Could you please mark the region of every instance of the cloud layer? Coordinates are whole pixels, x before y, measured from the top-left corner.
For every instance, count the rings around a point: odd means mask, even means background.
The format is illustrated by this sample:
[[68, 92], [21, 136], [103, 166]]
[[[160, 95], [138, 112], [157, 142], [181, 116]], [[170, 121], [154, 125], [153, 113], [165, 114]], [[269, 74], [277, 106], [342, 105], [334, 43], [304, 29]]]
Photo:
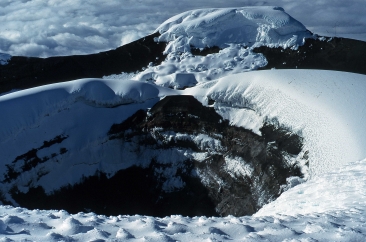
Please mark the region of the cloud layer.
[[228, 3], [217, 0], [202, 0], [198, 1], [184, 0], [179, 1], [151, 0], [138, 1], [132, 0], [111, 0], [102, 2], [97, 0], [1, 0], [0, 5], [0, 52], [16, 55], [34, 56], [43, 57], [62, 55], [89, 54], [115, 48], [151, 33], [164, 21], [174, 15], [192, 9], [212, 7], [228, 7], [266, 5], [274, 5], [283, 7], [288, 13], [301, 22], [310, 30], [321, 35], [334, 36], [342, 36], [366, 40], [366, 16], [364, 8], [364, 0], [333, 0], [331, 5], [328, 0], [316, 0], [312, 1], [300, 0], [296, 1], [282, 0], [263, 1], [245, 0], [233, 0]]

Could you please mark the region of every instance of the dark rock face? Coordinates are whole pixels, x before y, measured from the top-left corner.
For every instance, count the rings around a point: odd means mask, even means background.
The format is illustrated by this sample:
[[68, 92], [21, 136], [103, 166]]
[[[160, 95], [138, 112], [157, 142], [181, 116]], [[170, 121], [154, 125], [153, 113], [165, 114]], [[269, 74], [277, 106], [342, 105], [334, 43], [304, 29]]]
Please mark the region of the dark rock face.
[[[7, 170], [4, 174], [5, 179], [1, 182], [8, 183], [15, 179], [17, 179], [22, 173], [30, 170], [38, 165], [47, 161], [51, 158], [46, 156], [44, 157], [39, 157], [37, 152], [41, 150], [52, 146], [52, 145], [61, 143], [69, 137], [67, 136], [60, 135], [49, 141], [44, 141], [42, 146], [32, 149], [24, 154], [20, 155], [13, 160], [11, 164], [6, 164]], [[58, 153], [54, 153], [50, 156], [55, 157], [58, 155], [61, 155], [67, 152], [67, 148], [61, 147]], [[38, 180], [42, 175], [46, 175], [42, 172], [38, 174]]]
[[[204, 106], [192, 96], [168, 96], [159, 102], [148, 111], [140, 110], [123, 122], [112, 126], [108, 134], [109, 139], [136, 147], [136, 154], [148, 160], [148, 166], [135, 166], [119, 171], [111, 178], [100, 172], [94, 176], [85, 178], [77, 185], [64, 187], [48, 197], [40, 187], [32, 188], [25, 194], [14, 188], [11, 192], [12, 198], [22, 206], [29, 208], [52, 209], [64, 209], [70, 212], [89, 211], [110, 215], [127, 214], [142, 214], [156, 216], [168, 216], [172, 214], [217, 216], [235, 215], [239, 216], [252, 214], [265, 204], [279, 196], [281, 192], [281, 185], [286, 184], [286, 177], [302, 175], [298, 164], [289, 162], [289, 158], [297, 157], [302, 150], [302, 138], [277, 125], [268, 123], [261, 129], [262, 137], [244, 128], [231, 126], [217, 114], [213, 108]], [[180, 153], [176, 159], [166, 160], [164, 154]], [[203, 156], [198, 160], [194, 154]], [[203, 136], [202, 140], [196, 139]]]
[[253, 49], [257, 53], [262, 53], [268, 61], [268, 65], [260, 69], [269, 69], [273, 68], [280, 69], [293, 69], [297, 68], [302, 69], [317, 69], [343, 71], [364, 74], [366, 74], [366, 70], [365, 66], [366, 60], [366, 42], [343, 38], [324, 38], [324, 40], [316, 39], [306, 39], [305, 44], [294, 50], [290, 48], [285, 49], [281, 48], [271, 48], [264, 46]]
[[[41, 58], [13, 56], [7, 65], [0, 65], [0, 93], [8, 92], [13, 89], [22, 89], [54, 83], [73, 80], [81, 78], [99, 78], [106, 75], [117, 74], [124, 72], [136, 72], [147, 66], [151, 62], [155, 65], [159, 64], [166, 58], [163, 54], [167, 43], [158, 43], [153, 40], [160, 34], [156, 33], [113, 50], [89, 55], [82, 55]], [[306, 69], [319, 69], [345, 71], [366, 74], [366, 69], [363, 64], [366, 63], [366, 42], [343, 38], [325, 38], [325, 40], [313, 39], [306, 39], [305, 44], [296, 50], [291, 49], [271, 48], [264, 46], [254, 49], [254, 52], [261, 53], [265, 56], [269, 64], [261, 69], [269, 69], [273, 68], [282, 69], [293, 69], [297, 68]], [[201, 50], [193, 47], [191, 51], [193, 55], [205, 55], [214, 53], [218, 53], [220, 49], [216, 46]]]
[[162, 54], [167, 44], [154, 42], [154, 38], [158, 36], [158, 32], [151, 35], [115, 49], [109, 51], [88, 55], [63, 56], [46, 58], [41, 58], [13, 56], [7, 65], [0, 65], [0, 93], [7, 92], [13, 89], [22, 89], [54, 83], [73, 80], [83, 78], [100, 78], [105, 75], [118, 74], [122, 72], [132, 72], [141, 71], [142, 68], [147, 66], [151, 62], [156, 65], [161, 63], [166, 57]]

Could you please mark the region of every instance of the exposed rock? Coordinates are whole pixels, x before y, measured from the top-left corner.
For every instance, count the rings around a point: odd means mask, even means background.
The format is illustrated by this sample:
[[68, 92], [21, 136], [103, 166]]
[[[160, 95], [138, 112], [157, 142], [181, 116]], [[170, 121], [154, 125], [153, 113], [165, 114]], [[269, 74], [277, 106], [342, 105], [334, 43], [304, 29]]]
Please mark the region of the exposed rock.
[[[4, 93], [15, 89], [21, 89], [82, 78], [98, 78], [113, 74], [118, 74], [122, 72], [137, 72], [148, 66], [150, 62], [154, 65], [160, 64], [166, 57], [163, 53], [167, 43], [155, 42], [154, 38], [160, 35], [156, 33], [138, 40], [131, 43], [109, 51], [88, 55], [65, 56], [45, 58], [41, 58], [14, 56], [10, 59], [8, 65], [0, 65], [0, 93]], [[268, 65], [259, 69], [269, 69], [273, 68], [282, 69], [292, 69], [296, 68], [307, 69], [319, 69], [345, 71], [366, 74], [366, 69], [363, 67], [366, 62], [366, 42], [343, 38], [323, 38], [314, 39], [306, 39], [305, 44], [295, 49], [272, 48], [265, 46], [254, 49], [254, 52], [263, 54], [268, 61]], [[191, 51], [193, 55], [206, 55], [220, 52], [219, 48], [215, 46], [202, 49], [197, 49], [192, 46]]]
[[[53, 146], [51, 145], [62, 143], [69, 136], [60, 135], [49, 141], [44, 141], [42, 146], [32, 149], [25, 153], [16, 157], [11, 164], [6, 164], [7, 171], [4, 175], [5, 179], [1, 182], [8, 183], [13, 180], [18, 178], [22, 173], [30, 170], [38, 165], [47, 161], [51, 158], [49, 157], [39, 157], [37, 152], [41, 150]], [[54, 153], [50, 156], [55, 157], [60, 154], [63, 154], [67, 152], [67, 148], [61, 148], [58, 154]], [[45, 174], [41, 173], [38, 175], [38, 179]]]
[[219, 53], [220, 49], [221, 50], [218, 46], [208, 47], [202, 49], [194, 48], [192, 45], [191, 48], [191, 52], [193, 55], [200, 56], [205, 56], [209, 54], [212, 54]]
[[156, 33], [115, 49], [90, 55], [83, 55], [65, 56], [42, 58], [14, 56], [9, 60], [7, 65], [0, 65], [0, 93], [8, 92], [13, 89], [22, 89], [54, 83], [73, 80], [83, 78], [100, 78], [106, 75], [117, 74], [124, 72], [132, 72], [141, 71], [143, 67], [148, 66], [150, 62], [156, 65], [161, 63], [166, 57], [162, 54], [167, 44], [154, 42], [154, 38], [160, 34]]
[[260, 69], [269, 69], [273, 68], [280, 69], [293, 69], [297, 68], [302, 69], [317, 69], [343, 71], [364, 74], [366, 74], [366, 70], [365, 66], [366, 60], [366, 42], [344, 38], [327, 38], [324, 37], [316, 39], [306, 39], [305, 44], [295, 49], [271, 48], [264, 46], [254, 49], [254, 52], [261, 53], [266, 57], [268, 64]]

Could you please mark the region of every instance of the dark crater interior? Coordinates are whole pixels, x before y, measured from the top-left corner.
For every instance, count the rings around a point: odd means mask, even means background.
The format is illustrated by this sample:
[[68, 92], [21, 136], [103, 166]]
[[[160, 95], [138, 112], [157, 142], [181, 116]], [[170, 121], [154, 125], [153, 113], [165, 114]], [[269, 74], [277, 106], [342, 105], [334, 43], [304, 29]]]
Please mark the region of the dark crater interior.
[[[131, 143], [138, 148], [135, 152], [142, 152], [147, 149], [158, 150], [162, 152], [169, 149], [179, 149], [191, 152], [207, 152], [207, 157], [200, 161], [188, 157], [177, 164], [163, 162], [152, 156], [148, 167], [133, 166], [127, 169], [118, 171], [115, 175], [108, 179], [106, 174], [98, 172], [93, 176], [82, 179], [78, 184], [66, 186], [46, 196], [42, 187], [31, 187], [28, 193], [22, 193], [15, 186], [11, 191], [12, 198], [21, 206], [32, 209], [63, 209], [73, 213], [81, 211], [91, 211], [108, 215], [129, 214], [141, 214], [155, 216], [168, 216], [174, 214], [181, 214], [187, 216], [205, 215], [210, 216], [225, 216], [231, 214], [236, 216], [249, 215], [254, 213], [265, 203], [273, 200], [281, 194], [281, 185], [286, 184], [286, 178], [292, 176], [302, 176], [300, 169], [297, 164], [288, 164], [286, 157], [295, 157], [302, 151], [302, 138], [286, 129], [275, 124], [267, 123], [262, 127], [262, 137], [244, 128], [232, 126], [215, 112], [214, 108], [204, 106], [192, 96], [167, 96], [149, 110], [140, 110], [126, 120], [111, 127], [108, 135], [110, 140], [116, 140], [122, 143]], [[220, 141], [222, 148], [216, 151], [210, 151], [198, 145], [193, 140], [187, 139], [166, 140], [163, 132], [169, 132], [196, 135], [203, 134]], [[252, 168], [252, 172], [245, 175], [231, 173], [225, 167], [227, 157], [238, 158], [242, 159]], [[169, 191], [162, 189], [164, 182], [168, 179], [156, 171], [177, 167], [173, 176], [182, 180], [185, 186]], [[23, 159], [25, 163], [32, 162], [33, 158], [29, 156], [29, 161]]]

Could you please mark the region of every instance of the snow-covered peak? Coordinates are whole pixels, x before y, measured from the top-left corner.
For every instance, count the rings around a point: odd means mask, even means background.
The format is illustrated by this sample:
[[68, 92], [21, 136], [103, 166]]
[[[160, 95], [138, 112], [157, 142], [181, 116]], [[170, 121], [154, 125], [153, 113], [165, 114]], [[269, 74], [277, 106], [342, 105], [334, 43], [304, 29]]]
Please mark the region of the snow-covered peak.
[[[153, 82], [158, 85], [178, 89], [194, 86], [198, 83], [210, 81], [232, 74], [250, 71], [266, 66], [268, 62], [263, 55], [254, 51], [255, 47], [264, 45], [272, 47], [295, 48], [304, 43], [304, 39], [313, 37], [311, 32], [306, 29], [304, 25], [287, 14], [281, 7], [244, 7], [240, 8], [219, 8], [192, 10], [175, 16], [167, 20], [155, 30], [161, 34], [155, 41], [168, 43], [164, 52], [168, 57], [158, 66], [151, 65], [142, 72], [135, 76], [135, 80]], [[219, 52], [201, 56], [192, 54], [191, 47], [202, 49], [216, 46], [220, 48]]]
[[212, 9], [204, 9], [188, 11], [170, 18], [157, 28], [160, 34], [159, 41], [170, 42], [166, 50], [167, 53], [177, 51], [189, 51], [191, 46], [198, 48], [217, 46], [222, 48], [226, 46], [230, 43], [240, 43], [248, 46], [257, 45], [282, 46], [284, 48], [302, 44], [305, 37], [310, 37], [311, 33], [306, 29], [304, 25], [290, 16], [281, 7], [269, 7], [250, 7], [234, 8]]

